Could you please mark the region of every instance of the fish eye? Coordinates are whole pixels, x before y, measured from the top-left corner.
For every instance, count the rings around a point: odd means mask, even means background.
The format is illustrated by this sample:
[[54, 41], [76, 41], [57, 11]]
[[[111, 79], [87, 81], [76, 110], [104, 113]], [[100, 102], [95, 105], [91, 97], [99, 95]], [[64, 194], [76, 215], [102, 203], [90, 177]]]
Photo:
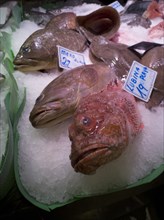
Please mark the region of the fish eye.
[[36, 103], [42, 100], [45, 96], [46, 95], [42, 94], [36, 99]]
[[26, 46], [28, 47], [23, 47], [22, 49], [23, 53], [31, 52], [30, 51], [30, 47]]
[[89, 126], [91, 123], [91, 119], [88, 117], [84, 117], [82, 120], [83, 125]]

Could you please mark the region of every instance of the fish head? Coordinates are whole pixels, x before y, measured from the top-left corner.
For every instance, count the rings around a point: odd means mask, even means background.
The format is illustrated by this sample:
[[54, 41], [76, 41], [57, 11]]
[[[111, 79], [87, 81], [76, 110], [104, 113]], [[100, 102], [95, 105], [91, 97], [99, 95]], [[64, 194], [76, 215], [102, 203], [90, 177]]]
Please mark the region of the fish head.
[[69, 129], [69, 136], [72, 143], [71, 148], [71, 153], [70, 157], [71, 163], [73, 167], [76, 172], [80, 172], [84, 174], [92, 174], [101, 166], [115, 159], [120, 156], [128, 144], [129, 140], [129, 135], [126, 117], [121, 108], [112, 102], [112, 96], [111, 99], [111, 105], [109, 102], [107, 103], [103, 94], [99, 93], [83, 98], [80, 103], [74, 115], [74, 120]]
[[58, 84], [58, 80], [56, 81], [52, 81], [42, 92], [38, 98], [37, 98], [33, 108], [30, 113], [29, 119], [33, 127], [37, 128], [48, 127], [53, 126], [60, 123], [70, 117], [70, 116], [74, 110], [73, 105], [74, 107], [74, 102], [77, 100], [74, 100], [73, 92], [72, 88], [68, 88], [67, 86], [63, 86], [63, 84]]
[[24, 42], [15, 58], [13, 62], [15, 66], [15, 69], [17, 69], [24, 72], [30, 71], [34, 71], [42, 69], [47, 69], [52, 68], [53, 64], [55, 67], [55, 60], [53, 63], [54, 51], [52, 46], [50, 51], [50, 44], [52, 37], [52, 33], [48, 31], [46, 31], [46, 32], [42, 29], [35, 32]]

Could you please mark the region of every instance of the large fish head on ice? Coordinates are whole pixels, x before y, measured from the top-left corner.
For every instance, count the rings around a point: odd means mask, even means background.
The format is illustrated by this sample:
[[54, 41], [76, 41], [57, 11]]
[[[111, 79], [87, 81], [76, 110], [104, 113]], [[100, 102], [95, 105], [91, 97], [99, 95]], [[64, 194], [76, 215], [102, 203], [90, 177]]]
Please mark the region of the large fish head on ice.
[[53, 37], [51, 32], [40, 29], [42, 30], [38, 30], [28, 37], [21, 47], [13, 62], [15, 66], [15, 68], [23, 72], [32, 71], [43, 69], [49, 69], [55, 67], [56, 64], [54, 60], [54, 50], [53, 50], [51, 45]]
[[71, 148], [71, 153], [70, 158], [72, 166], [76, 172], [80, 172], [84, 174], [92, 174], [101, 166], [119, 157], [126, 148], [129, 143], [129, 141], [133, 139], [140, 130], [141, 126], [141, 120], [136, 107], [136, 102], [132, 96], [124, 91], [119, 90], [105, 90], [97, 94], [90, 95], [83, 98], [79, 104], [77, 109], [74, 115], [74, 120], [72, 124], [69, 128], [69, 136], [72, 143]]

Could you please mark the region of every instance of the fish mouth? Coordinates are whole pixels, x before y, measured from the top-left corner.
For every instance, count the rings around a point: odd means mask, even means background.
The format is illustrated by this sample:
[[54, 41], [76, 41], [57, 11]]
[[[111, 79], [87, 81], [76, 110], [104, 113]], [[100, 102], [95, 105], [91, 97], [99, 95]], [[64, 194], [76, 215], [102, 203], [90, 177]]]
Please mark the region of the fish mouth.
[[75, 158], [74, 159], [72, 153], [70, 156], [72, 166], [76, 172], [80, 172], [87, 175], [94, 174], [97, 168], [106, 163], [109, 161], [109, 158], [112, 153], [112, 147], [106, 146], [108, 145], [95, 144], [90, 146], [84, 149], [86, 150], [84, 151], [79, 155]]
[[53, 126], [59, 124], [65, 120], [71, 117], [72, 111], [64, 110], [59, 112], [60, 104], [58, 103], [56, 103], [56, 109], [52, 109], [48, 110], [47, 107], [43, 108], [43, 107], [36, 109], [34, 108], [31, 112], [29, 118], [30, 121], [33, 127], [37, 128], [41, 128]]
[[37, 70], [41, 69], [45, 69], [43, 68], [48, 64], [44, 61], [38, 60], [30, 58], [26, 59], [21, 59], [15, 58], [13, 62], [15, 70], [26, 71], [24, 72]]

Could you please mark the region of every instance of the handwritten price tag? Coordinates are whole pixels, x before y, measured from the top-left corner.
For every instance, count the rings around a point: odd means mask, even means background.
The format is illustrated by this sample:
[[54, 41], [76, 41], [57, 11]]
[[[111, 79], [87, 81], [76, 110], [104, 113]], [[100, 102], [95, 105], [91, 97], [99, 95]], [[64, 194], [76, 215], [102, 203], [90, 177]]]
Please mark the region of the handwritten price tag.
[[119, 13], [124, 10], [124, 7], [117, 1], [115, 1], [112, 3], [108, 5], [110, 6], [117, 10]]
[[58, 45], [57, 48], [58, 46], [58, 54], [59, 62], [59, 66], [64, 69], [72, 69], [82, 65], [85, 65], [85, 61], [84, 56], [82, 53], [77, 53], [79, 52], [72, 51], [68, 49]]
[[130, 93], [142, 100], [146, 102], [148, 102], [150, 98], [151, 93], [154, 86], [155, 81], [157, 74], [157, 72], [141, 64], [136, 61], [133, 61], [133, 62], [126, 80], [124, 86], [123, 85], [124, 90], [125, 90]]

